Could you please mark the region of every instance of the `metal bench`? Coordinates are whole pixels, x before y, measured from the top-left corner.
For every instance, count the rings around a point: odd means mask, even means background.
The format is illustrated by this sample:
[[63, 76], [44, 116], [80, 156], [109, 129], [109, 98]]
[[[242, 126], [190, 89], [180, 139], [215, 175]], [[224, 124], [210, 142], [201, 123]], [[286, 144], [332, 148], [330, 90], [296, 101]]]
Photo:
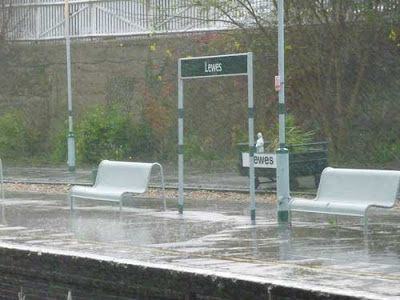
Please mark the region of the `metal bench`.
[[298, 212], [315, 213], [337, 215], [356, 216], [364, 218], [364, 230], [366, 231], [368, 227], [368, 221], [367, 212], [370, 207], [375, 207], [390, 208], [394, 206], [398, 198], [400, 178], [400, 171], [360, 169], [343, 169], [327, 167], [322, 173], [320, 184], [315, 199], [310, 200], [299, 198], [293, 198], [289, 205], [290, 216], [294, 212]]
[[164, 210], [166, 210], [166, 204], [163, 169], [159, 163], [149, 163], [127, 162], [103, 160], [99, 165], [96, 180], [92, 187], [77, 186], [73, 186], [70, 190], [68, 195], [70, 203], [71, 210], [74, 210], [74, 198], [80, 198], [105, 201], [119, 202], [120, 211], [122, 209], [123, 197], [126, 193], [133, 193], [137, 194], [144, 193], [147, 191], [152, 168], [157, 165], [160, 169], [162, 192]]

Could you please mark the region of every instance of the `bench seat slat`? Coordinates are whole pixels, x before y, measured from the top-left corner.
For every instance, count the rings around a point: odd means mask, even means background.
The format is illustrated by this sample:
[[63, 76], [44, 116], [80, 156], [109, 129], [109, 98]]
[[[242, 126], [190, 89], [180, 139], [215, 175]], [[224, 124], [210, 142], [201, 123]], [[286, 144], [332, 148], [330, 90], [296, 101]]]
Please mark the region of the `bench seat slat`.
[[291, 205], [291, 211], [302, 212], [309, 212], [325, 214], [339, 215], [360, 216], [360, 217], [364, 216], [366, 209], [371, 205], [365, 204], [352, 204], [340, 203], [336, 202], [332, 203], [320, 201], [311, 200], [303, 199], [296, 199], [296, 197]]
[[112, 187], [106, 188], [108, 187], [94, 188], [90, 187], [74, 186], [71, 190], [70, 195], [73, 197], [79, 198], [96, 199], [106, 199], [119, 201], [119, 200], [125, 192], [126, 193], [141, 193], [136, 191], [131, 191], [127, 189], [123, 189], [121, 192], [121, 189], [116, 189]]

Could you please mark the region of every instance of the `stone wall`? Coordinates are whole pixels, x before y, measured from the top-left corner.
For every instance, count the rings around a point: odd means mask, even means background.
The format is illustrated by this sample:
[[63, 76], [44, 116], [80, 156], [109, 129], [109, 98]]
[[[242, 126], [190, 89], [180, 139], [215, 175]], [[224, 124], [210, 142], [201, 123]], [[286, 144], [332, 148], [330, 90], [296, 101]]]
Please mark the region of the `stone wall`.
[[[142, 100], [143, 84], [145, 73], [145, 66], [148, 61], [149, 45], [155, 41], [147, 39], [134, 39], [134, 40], [90, 42], [71, 43], [72, 83], [74, 111], [78, 117], [87, 109], [90, 104], [127, 98], [133, 102]], [[65, 44], [15, 44], [10, 47], [12, 54], [12, 76], [7, 76], [8, 84], [0, 92], [0, 107], [4, 109], [11, 106], [23, 108], [30, 107], [41, 107], [41, 111], [47, 104], [50, 116], [60, 117], [67, 113], [66, 66], [66, 53]]]

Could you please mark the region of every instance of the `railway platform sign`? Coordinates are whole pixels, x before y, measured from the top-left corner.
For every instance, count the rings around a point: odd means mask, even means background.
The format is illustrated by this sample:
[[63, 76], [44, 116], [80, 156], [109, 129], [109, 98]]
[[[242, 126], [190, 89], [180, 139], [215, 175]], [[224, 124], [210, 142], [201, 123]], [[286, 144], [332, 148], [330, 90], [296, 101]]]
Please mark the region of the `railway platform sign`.
[[[276, 154], [266, 153], [255, 153], [254, 156], [254, 167], [257, 168], [276, 168]], [[250, 165], [250, 158], [249, 153], [245, 152], [243, 153], [242, 154], [242, 166], [245, 167], [249, 167]]]
[[184, 184], [183, 180], [184, 160], [183, 119], [184, 121], [183, 94], [184, 80], [228, 76], [247, 76], [248, 82], [248, 118], [249, 140], [249, 169], [250, 191], [250, 210], [251, 220], [255, 222], [255, 183], [254, 160], [254, 154], [255, 150], [254, 143], [254, 111], [253, 88], [253, 56], [251, 52], [247, 53], [214, 56], [196, 57], [180, 58], [178, 64], [178, 146], [178, 195], [179, 213], [183, 214], [183, 196]]
[[247, 75], [247, 64], [248, 54], [241, 54], [237, 55], [218, 56], [208, 57], [202, 57], [181, 59], [181, 78], [186, 79], [204, 77], [232, 76]]

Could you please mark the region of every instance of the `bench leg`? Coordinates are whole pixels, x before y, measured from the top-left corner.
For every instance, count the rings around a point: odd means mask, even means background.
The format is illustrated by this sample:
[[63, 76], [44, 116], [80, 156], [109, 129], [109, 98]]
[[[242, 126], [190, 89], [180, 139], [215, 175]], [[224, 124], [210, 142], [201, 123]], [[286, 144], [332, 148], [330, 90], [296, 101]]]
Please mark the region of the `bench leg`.
[[367, 215], [364, 215], [364, 234], [367, 234], [368, 232], [368, 219]]
[[73, 197], [69, 194], [68, 193], [68, 197], [70, 205], [70, 209], [73, 210], [74, 209], [73, 204]]
[[165, 190], [165, 186], [163, 170], [162, 166], [160, 165], [161, 178], [162, 190], [163, 203], [164, 207], [164, 211], [167, 210], [166, 201]]
[[163, 200], [164, 210], [167, 210], [166, 201], [165, 191], [165, 187], [164, 174], [162, 165], [158, 163], [155, 163], [153, 164], [159, 166], [160, 170], [161, 179], [162, 195]]

